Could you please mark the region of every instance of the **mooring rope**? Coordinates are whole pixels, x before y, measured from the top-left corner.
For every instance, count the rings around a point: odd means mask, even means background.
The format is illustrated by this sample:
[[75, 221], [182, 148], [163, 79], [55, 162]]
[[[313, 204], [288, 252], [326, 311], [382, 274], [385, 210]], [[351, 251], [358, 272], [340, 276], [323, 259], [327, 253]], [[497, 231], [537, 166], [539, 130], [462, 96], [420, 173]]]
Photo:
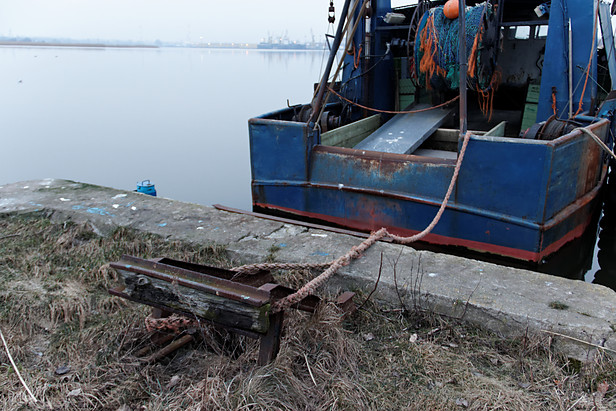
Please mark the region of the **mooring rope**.
[[[399, 236], [389, 233], [385, 227], [371, 233], [369, 237], [357, 246], [352, 247], [350, 251], [330, 263], [316, 264], [322, 267], [328, 267], [322, 273], [306, 284], [294, 293], [272, 304], [272, 312], [274, 313], [282, 311], [301, 301], [304, 298], [311, 294], [341, 268], [352, 260], [357, 258], [370, 248], [373, 244], [387, 236], [391, 238], [396, 242], [402, 244], [408, 244], [421, 239], [431, 232], [439, 221], [445, 209], [454, 187], [456, 183], [471, 133], [469, 130], [464, 137], [463, 142], [448, 189], [437, 213], [431, 223], [421, 232], [409, 237], [405, 237]], [[275, 269], [289, 269], [301, 269], [314, 268], [315, 264], [289, 263], [264, 263], [260, 264], [245, 265], [231, 269], [239, 274], [247, 274], [254, 273], [260, 270]]]
[[[312, 293], [323, 284], [341, 268], [360, 256], [374, 244], [385, 237], [389, 237], [396, 243], [408, 245], [423, 238], [433, 230], [440, 220], [455, 186], [471, 133], [469, 130], [465, 135], [448, 189], [436, 215], [428, 226], [421, 232], [409, 237], [400, 236], [389, 233], [385, 227], [371, 233], [369, 237], [357, 246], [352, 247], [350, 251], [332, 262], [316, 264], [300, 263], [270, 263], [252, 264], [231, 268], [239, 274], [254, 274], [261, 270], [272, 270], [279, 269], [283, 270], [298, 269], [326, 269], [322, 273], [306, 284], [294, 293], [272, 304], [272, 312], [275, 313], [287, 309]], [[616, 155], [592, 132], [585, 128], [581, 127], [575, 129], [587, 134], [616, 160]]]
[[157, 318], [153, 317], [151, 313], [145, 320], [146, 329], [148, 332], [161, 331], [179, 333], [181, 329], [190, 328], [200, 328], [200, 322], [196, 319], [176, 314], [173, 314], [167, 317]]
[[383, 110], [369, 107], [362, 105], [347, 98], [338, 93], [333, 89], [327, 85], [328, 90], [333, 94], [339, 98], [351, 104], [364, 109], [375, 112], [389, 114], [410, 114], [428, 111], [443, 107], [452, 103], [461, 97], [458, 95], [451, 99], [443, 103], [433, 106], [428, 107], [421, 109], [412, 110], [404, 111], [397, 111]]
[[237, 272], [237, 275], [253, 275], [263, 270], [284, 270], [307, 269], [325, 269], [334, 263], [334, 261], [323, 263], [266, 263], [248, 264], [232, 268], [229, 270]]
[[616, 154], [595, 134], [589, 130], [583, 127], [578, 127], [571, 131], [575, 131], [578, 130], [586, 134], [592, 138], [606, 153], [610, 154], [612, 158], [616, 159]]

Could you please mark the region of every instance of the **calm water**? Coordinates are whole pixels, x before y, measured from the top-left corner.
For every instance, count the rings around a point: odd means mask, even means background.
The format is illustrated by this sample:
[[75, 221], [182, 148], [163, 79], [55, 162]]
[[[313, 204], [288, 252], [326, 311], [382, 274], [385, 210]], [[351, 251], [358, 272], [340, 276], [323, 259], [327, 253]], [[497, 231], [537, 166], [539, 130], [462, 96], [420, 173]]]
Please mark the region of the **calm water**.
[[293, 104], [309, 102], [313, 83], [319, 80], [323, 52], [201, 49], [115, 49], [24, 47], [0, 47], [1, 74], [0, 79], [0, 123], [3, 144], [0, 165], [0, 184], [40, 178], [62, 178], [125, 189], [134, 189], [138, 181], [149, 179], [154, 183], [160, 196], [207, 205], [218, 203], [250, 210], [250, 173], [247, 120], [251, 117], [284, 107], [288, 99]]

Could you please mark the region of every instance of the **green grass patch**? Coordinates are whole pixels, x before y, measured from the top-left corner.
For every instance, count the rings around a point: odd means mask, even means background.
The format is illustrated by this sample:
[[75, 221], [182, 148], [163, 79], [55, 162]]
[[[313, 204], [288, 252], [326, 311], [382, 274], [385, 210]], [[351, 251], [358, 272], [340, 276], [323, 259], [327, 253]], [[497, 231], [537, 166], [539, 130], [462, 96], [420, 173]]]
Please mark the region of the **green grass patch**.
[[563, 303], [559, 301], [553, 301], [548, 304], [548, 305], [550, 308], [558, 310], [566, 310], [570, 307], [568, 305]]

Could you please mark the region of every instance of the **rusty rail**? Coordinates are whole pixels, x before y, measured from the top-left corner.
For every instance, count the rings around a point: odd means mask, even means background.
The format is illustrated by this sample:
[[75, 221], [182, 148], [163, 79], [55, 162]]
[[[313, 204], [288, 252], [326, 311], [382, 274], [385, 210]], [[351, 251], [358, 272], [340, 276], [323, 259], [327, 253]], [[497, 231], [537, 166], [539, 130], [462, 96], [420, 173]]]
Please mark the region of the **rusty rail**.
[[[279, 349], [284, 316], [283, 312], [273, 313], [271, 308], [276, 302], [294, 293], [295, 290], [272, 282], [271, 273], [262, 271], [253, 276], [238, 277], [234, 271], [163, 258], [148, 260], [125, 255], [117, 262], [109, 263], [124, 279], [125, 285], [110, 289], [109, 293], [135, 302], [152, 306], [155, 311], [154, 317], [165, 317], [174, 313], [196, 320], [196, 324], [206, 323], [242, 335], [260, 340], [258, 364], [263, 365], [275, 359]], [[151, 356], [145, 361], [153, 361], [165, 356], [195, 339], [195, 335], [181, 337]], [[321, 302], [320, 297], [308, 295], [291, 307], [313, 313]], [[355, 309], [353, 301], [354, 293], [345, 292], [338, 297], [336, 303], [347, 314]], [[146, 353], [147, 349], [139, 352]]]

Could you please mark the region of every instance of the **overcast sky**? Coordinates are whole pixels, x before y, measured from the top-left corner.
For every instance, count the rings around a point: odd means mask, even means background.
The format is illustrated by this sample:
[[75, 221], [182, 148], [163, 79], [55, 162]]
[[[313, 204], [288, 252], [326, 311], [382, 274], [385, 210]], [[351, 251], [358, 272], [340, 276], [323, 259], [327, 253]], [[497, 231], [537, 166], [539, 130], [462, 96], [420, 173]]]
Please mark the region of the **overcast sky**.
[[[278, 36], [287, 33], [291, 40], [305, 41], [310, 40], [311, 28], [318, 41], [328, 29], [327, 16], [329, 0], [240, 0], [236, 1], [222, 0], [213, 1], [209, 0], [0, 0], [0, 35], [7, 36], [50, 37], [65, 37], [77, 39], [89, 38], [152, 41], [159, 39], [165, 41], [202, 41], [258, 42], [269, 35]], [[336, 0], [336, 15], [339, 15], [344, 0]]]

